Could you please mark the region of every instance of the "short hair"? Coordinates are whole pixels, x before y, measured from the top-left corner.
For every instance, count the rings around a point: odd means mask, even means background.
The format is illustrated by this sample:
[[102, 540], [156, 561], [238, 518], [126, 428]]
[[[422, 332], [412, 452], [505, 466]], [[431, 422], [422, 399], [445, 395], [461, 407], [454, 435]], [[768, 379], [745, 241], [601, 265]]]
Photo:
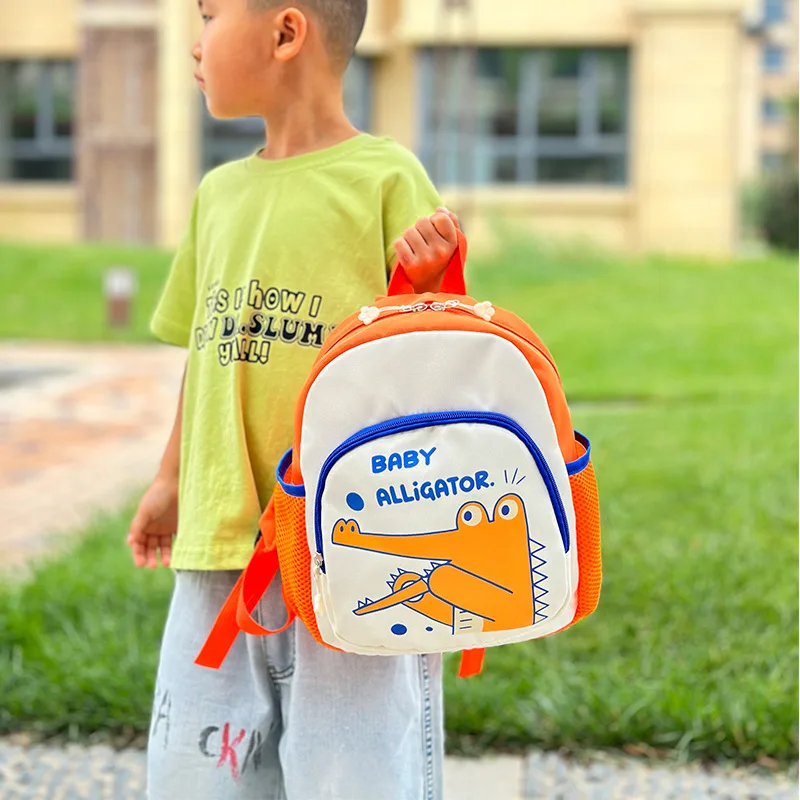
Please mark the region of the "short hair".
[[[364, 29], [367, 12], [367, 0], [297, 0], [298, 7], [305, 7], [320, 21], [328, 50], [333, 61], [344, 70], [354, 54], [356, 46]], [[281, 4], [285, 0], [250, 0], [257, 8], [264, 9]]]

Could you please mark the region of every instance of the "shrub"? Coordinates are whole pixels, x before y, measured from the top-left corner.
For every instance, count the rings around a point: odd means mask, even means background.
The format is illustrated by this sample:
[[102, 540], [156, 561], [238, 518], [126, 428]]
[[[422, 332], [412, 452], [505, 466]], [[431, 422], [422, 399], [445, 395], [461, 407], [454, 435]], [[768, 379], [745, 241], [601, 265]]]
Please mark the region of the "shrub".
[[762, 229], [767, 242], [774, 247], [781, 250], [798, 251], [798, 226], [799, 222], [798, 205], [798, 173], [794, 170], [795, 173], [773, 178], [768, 184], [764, 195], [762, 207]]
[[740, 187], [740, 218], [742, 233], [745, 239], [763, 239], [763, 215], [765, 188], [764, 181], [760, 178], [749, 180]]

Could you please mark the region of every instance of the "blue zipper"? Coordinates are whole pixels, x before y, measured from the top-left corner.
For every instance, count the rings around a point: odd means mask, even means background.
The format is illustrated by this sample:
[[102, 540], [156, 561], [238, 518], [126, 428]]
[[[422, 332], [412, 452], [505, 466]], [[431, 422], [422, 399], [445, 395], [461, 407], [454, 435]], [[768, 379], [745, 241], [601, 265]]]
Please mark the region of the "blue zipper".
[[[318, 554], [324, 557], [321, 523], [322, 508], [321, 501], [329, 473], [340, 458], [355, 448], [388, 435], [416, 430], [423, 428], [464, 423], [477, 423], [493, 425], [514, 433], [522, 440], [534, 458], [549, 495], [557, 521], [565, 552], [569, 552], [570, 546], [569, 530], [563, 502], [551, 470], [539, 447], [520, 425], [507, 416], [489, 412], [456, 411], [412, 415], [380, 423], [363, 429], [346, 440], [335, 449], [324, 462], [317, 487], [315, 507], [315, 537]], [[324, 562], [320, 568], [325, 571]]]

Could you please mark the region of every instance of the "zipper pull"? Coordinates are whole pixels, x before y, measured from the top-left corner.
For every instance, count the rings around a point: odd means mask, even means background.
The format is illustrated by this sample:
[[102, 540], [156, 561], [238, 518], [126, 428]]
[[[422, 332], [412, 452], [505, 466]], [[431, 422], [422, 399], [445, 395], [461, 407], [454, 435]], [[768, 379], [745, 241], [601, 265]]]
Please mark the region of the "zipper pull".
[[388, 306], [381, 308], [374, 306], [366, 306], [362, 307], [358, 316], [359, 321], [366, 326], [371, 325], [384, 313], [415, 313], [429, 311], [440, 312], [461, 309], [472, 313], [489, 323], [495, 314], [495, 309], [492, 303], [487, 301], [471, 305], [465, 304], [458, 300], [448, 300], [441, 302], [437, 301], [421, 302], [409, 305], [397, 306]]
[[358, 319], [365, 325], [369, 325], [379, 317], [381, 312], [380, 309], [374, 306], [363, 306], [361, 309]]
[[323, 595], [323, 584], [324, 562], [321, 553], [315, 553], [312, 559], [313, 569], [313, 581], [315, 585], [315, 591], [312, 592], [312, 605], [314, 612], [317, 617], [325, 616], [325, 603]]
[[483, 319], [488, 322], [491, 321], [495, 314], [495, 310], [492, 303], [488, 301], [475, 304], [471, 309], [476, 316]]

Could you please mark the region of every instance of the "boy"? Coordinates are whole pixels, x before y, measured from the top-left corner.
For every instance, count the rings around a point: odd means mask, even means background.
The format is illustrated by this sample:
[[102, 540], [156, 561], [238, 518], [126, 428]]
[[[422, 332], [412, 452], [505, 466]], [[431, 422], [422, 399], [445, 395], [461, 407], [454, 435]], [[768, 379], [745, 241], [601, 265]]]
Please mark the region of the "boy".
[[[294, 402], [330, 327], [386, 290], [387, 271], [400, 259], [417, 291], [436, 291], [457, 242], [456, 226], [416, 159], [394, 142], [358, 133], [344, 117], [341, 80], [364, 24], [367, 0], [200, 0], [205, 29], [193, 49], [197, 78], [211, 113], [220, 119], [259, 114], [266, 122], [267, 146], [256, 154], [208, 173], [196, 194], [189, 228], [178, 250], [151, 328], [163, 341], [190, 348], [177, 416], [157, 477], [141, 501], [128, 537], [136, 566], [171, 565], [176, 571], [175, 588], [162, 645], [148, 755], [149, 796], [154, 800], [224, 800], [229, 797], [298, 800], [432, 800], [441, 796], [442, 738], [441, 662], [437, 656], [373, 658], [336, 653], [318, 645], [300, 623], [266, 640], [241, 635], [218, 673], [193, 664], [217, 613], [252, 552], [257, 521], [272, 492], [276, 462], [291, 442]], [[277, 580], [254, 613], [263, 626], [279, 628], [286, 616]]]

